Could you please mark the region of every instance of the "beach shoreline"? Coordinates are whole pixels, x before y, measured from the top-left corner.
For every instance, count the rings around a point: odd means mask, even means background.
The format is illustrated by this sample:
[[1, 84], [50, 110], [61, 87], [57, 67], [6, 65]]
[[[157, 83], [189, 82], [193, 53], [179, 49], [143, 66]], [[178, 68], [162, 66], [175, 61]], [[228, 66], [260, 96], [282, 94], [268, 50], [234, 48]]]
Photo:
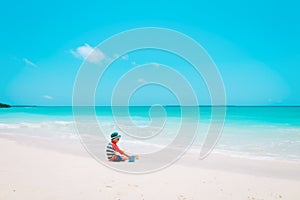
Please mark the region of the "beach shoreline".
[[[1, 182], [0, 199], [214, 199], [297, 199], [300, 195], [298, 188], [300, 184], [300, 162], [253, 160], [242, 158], [232, 158], [219, 155], [210, 155], [206, 159], [198, 161], [196, 154], [187, 154], [170, 166], [159, 171], [152, 173], [137, 175], [121, 173], [104, 166], [89, 156], [78, 140], [74, 143], [63, 148], [59, 147], [62, 143], [46, 140], [43, 145], [37, 145], [38, 141], [32, 138], [25, 141], [19, 137], [13, 138], [5, 138], [1, 133], [0, 138], [1, 149], [0, 164]], [[71, 151], [64, 151], [73, 145]], [[142, 158], [137, 162], [143, 162]]]

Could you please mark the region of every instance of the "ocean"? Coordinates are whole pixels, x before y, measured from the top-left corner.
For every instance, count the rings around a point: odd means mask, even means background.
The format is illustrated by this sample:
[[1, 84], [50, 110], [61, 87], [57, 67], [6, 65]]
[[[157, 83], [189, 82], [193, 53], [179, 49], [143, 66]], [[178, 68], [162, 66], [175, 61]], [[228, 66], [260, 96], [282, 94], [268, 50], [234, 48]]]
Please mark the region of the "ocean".
[[[153, 108], [145, 106], [129, 107], [106, 107], [98, 106], [94, 108], [96, 123], [90, 119], [92, 114], [89, 107], [76, 107], [77, 122], [73, 115], [73, 110], [71, 106], [59, 106], [57, 107], [16, 107], [0, 109], [0, 136], [14, 135], [18, 135], [43, 138], [62, 138], [66, 140], [71, 140], [78, 139], [79, 134], [85, 134], [85, 131], [78, 131], [76, 127], [78, 123], [82, 123], [86, 125], [88, 133], [103, 134], [108, 142], [111, 133], [117, 131], [122, 135], [121, 144], [123, 148], [128, 149], [137, 154], [143, 154], [152, 153], [160, 150], [171, 143], [179, 135], [178, 130], [182, 127], [182, 123], [188, 123], [186, 127], [197, 125], [198, 127], [194, 134], [190, 134], [189, 129], [185, 129], [179, 134], [187, 134], [186, 140], [191, 140], [193, 143], [189, 150], [192, 153], [199, 153], [212, 121], [211, 117], [212, 107], [190, 107], [183, 117], [182, 112], [182, 107], [176, 106], [155, 107]], [[236, 157], [243, 157], [251, 159], [270, 159], [300, 161], [300, 107], [240, 107], [230, 106], [226, 108], [226, 116], [223, 128], [217, 143], [212, 152], [214, 154], [219, 154]], [[196, 136], [193, 138], [189, 138], [191, 135]]]

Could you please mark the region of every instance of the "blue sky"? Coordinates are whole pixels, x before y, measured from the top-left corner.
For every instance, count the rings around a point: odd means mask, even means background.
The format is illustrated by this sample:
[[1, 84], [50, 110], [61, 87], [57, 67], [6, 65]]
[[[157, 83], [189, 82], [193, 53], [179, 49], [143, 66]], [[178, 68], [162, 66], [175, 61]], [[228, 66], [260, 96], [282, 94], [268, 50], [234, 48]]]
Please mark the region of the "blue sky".
[[[223, 79], [227, 97], [227, 103], [231, 105], [300, 105], [300, 82], [299, 78], [300, 70], [300, 28], [299, 24], [300, 18], [299, 10], [300, 2], [287, 0], [283, 2], [269, 1], [169, 1], [150, 1], [146, 2], [136, 1], [6, 1], [1, 3], [0, 12], [0, 42], [1, 46], [0, 55], [0, 102], [12, 104], [49, 105], [71, 105], [72, 99], [73, 84], [85, 53], [110, 36], [129, 29], [145, 27], [161, 27], [173, 29], [189, 36], [194, 39], [205, 48], [217, 65]], [[148, 51], [129, 54], [131, 55], [115, 64], [99, 86], [96, 97], [96, 104], [104, 104], [108, 102], [111, 86], [126, 70], [120, 70], [120, 66], [125, 66], [128, 70], [135, 66], [149, 62], [161, 62], [170, 66], [184, 74], [191, 83], [196, 92], [201, 104], [209, 104], [209, 99], [202, 85], [201, 77], [196, 77], [184, 63], [161, 53]], [[167, 90], [154, 86], [142, 88], [129, 102], [140, 105], [156, 103], [169, 104], [176, 104], [176, 99]], [[103, 91], [108, 94], [103, 96]], [[158, 94], [153, 96], [148, 93]]]

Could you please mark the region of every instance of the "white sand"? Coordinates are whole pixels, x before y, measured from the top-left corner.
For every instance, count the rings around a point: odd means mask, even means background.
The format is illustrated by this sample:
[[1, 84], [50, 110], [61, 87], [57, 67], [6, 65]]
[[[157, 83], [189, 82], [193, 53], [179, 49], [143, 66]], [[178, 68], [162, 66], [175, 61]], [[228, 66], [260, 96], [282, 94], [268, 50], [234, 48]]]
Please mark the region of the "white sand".
[[214, 200], [225, 199], [232, 200], [277, 199], [300, 200], [300, 162], [260, 161], [255, 161], [246, 159], [228, 158], [220, 156], [211, 156], [202, 162], [191, 156], [186, 156], [179, 162], [163, 170], [154, 173], [141, 175], [133, 175], [116, 172], [102, 165], [87, 155], [82, 148], [78, 147], [82, 153], [81, 157], [53, 149], [37, 147], [34, 143], [23, 143], [1, 138], [0, 143], [0, 200], [21, 199], [39, 200], [70, 199], [85, 199], [89, 200], [124, 199], [195, 199]]

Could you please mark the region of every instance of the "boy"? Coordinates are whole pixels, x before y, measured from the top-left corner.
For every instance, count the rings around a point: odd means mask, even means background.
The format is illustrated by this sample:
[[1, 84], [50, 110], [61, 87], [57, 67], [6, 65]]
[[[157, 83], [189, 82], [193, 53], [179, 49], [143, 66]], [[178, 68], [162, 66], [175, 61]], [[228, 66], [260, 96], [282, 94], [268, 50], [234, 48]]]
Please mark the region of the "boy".
[[[117, 132], [113, 132], [111, 135], [111, 141], [108, 145], [106, 149], [106, 152], [108, 160], [111, 161], [117, 162], [124, 161], [130, 158], [131, 158], [131, 156], [127, 154], [122, 150], [121, 151], [117, 145], [117, 141], [118, 142], [121, 136]], [[120, 155], [117, 154], [119, 153]]]

